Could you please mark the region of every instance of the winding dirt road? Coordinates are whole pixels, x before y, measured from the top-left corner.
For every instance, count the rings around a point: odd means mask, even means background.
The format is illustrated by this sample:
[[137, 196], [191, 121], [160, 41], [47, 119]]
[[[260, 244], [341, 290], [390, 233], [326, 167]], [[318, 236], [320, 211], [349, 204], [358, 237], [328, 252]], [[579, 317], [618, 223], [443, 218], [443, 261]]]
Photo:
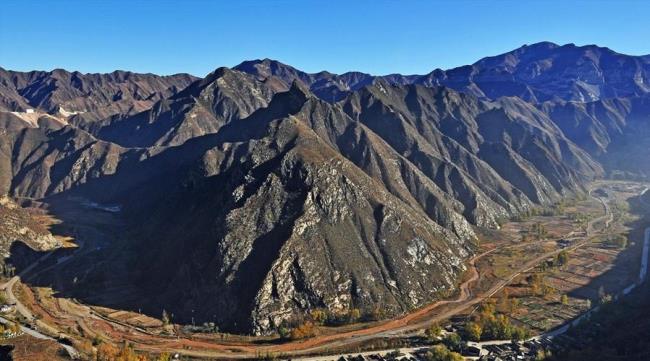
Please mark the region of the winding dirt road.
[[[544, 253], [526, 262], [507, 278], [499, 281], [479, 295], [473, 295], [472, 286], [480, 277], [476, 264], [478, 260], [494, 252], [506, 249], [531, 247], [548, 241], [547, 239], [493, 248], [471, 258], [468, 262], [469, 277], [460, 284], [458, 296], [452, 300], [441, 300], [430, 304], [404, 316], [368, 327], [339, 333], [319, 336], [301, 341], [279, 344], [257, 345], [249, 343], [218, 343], [218, 341], [207, 341], [195, 339], [179, 339], [162, 336], [156, 336], [143, 330], [133, 327], [121, 337], [131, 340], [136, 349], [152, 352], [169, 352], [198, 357], [243, 358], [255, 357], [260, 354], [272, 353], [296, 356], [321, 353], [325, 350], [358, 344], [363, 341], [385, 337], [402, 336], [410, 332], [418, 331], [432, 324], [449, 318], [481, 302], [495, 294], [521, 274], [529, 271], [548, 258], [554, 256], [564, 249], [558, 249]], [[604, 215], [590, 221], [587, 226], [587, 235], [564, 250], [573, 250], [587, 243], [596, 223], [605, 220], [605, 226], [612, 217], [607, 204], [602, 198], [597, 198], [603, 205], [605, 211]], [[16, 277], [3, 286], [10, 293], [11, 288], [18, 278]], [[444, 306], [453, 306], [439, 312], [433, 312]], [[90, 312], [89, 316], [96, 319], [97, 316]], [[110, 325], [111, 320], [101, 318]], [[565, 236], [570, 238], [574, 231]], [[83, 246], [78, 251], [83, 252]], [[122, 328], [127, 325], [119, 324]]]

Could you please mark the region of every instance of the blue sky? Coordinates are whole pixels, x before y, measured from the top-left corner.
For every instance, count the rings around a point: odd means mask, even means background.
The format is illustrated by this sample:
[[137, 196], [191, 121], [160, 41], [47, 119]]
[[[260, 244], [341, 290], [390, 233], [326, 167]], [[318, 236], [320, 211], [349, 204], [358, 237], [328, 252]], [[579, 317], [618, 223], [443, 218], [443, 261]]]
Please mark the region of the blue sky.
[[50, 70], [56, 67], [87, 72], [107, 72], [117, 69], [164, 74], [187, 72], [201, 76], [220, 66], [233, 66], [246, 59], [273, 58], [310, 72], [325, 70], [340, 73], [354, 69], [375, 74], [400, 73], [425, 73], [437, 68], [447, 68], [472, 63], [482, 57], [501, 53], [523, 45], [545, 40], [558, 43], [595, 44], [609, 47], [619, 52], [636, 55], [650, 54], [650, 28], [646, 19], [650, 11], [650, 1], [505, 1], [398, 1], [366, 0], [290, 1], [286, 0], [182, 1], [149, 0], [109, 1], [4, 0], [0, 12], [0, 66], [14, 70]]

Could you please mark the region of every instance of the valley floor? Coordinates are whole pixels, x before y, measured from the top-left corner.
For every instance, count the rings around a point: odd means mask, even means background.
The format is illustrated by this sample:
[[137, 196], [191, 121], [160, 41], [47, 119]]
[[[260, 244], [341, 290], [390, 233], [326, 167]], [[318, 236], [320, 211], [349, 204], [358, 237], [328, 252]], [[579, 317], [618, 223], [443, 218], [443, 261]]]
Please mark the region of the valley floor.
[[[76, 219], [76, 224], [59, 224], [49, 219], [53, 232], [63, 239], [73, 238], [77, 246], [58, 253], [45, 253], [19, 274], [4, 283], [5, 297], [15, 304], [15, 311], [6, 316], [51, 337], [69, 339], [77, 353], [92, 354], [98, 340], [118, 344], [126, 340], [138, 351], [154, 354], [166, 352], [192, 358], [256, 358], [269, 355], [299, 357], [320, 355], [317, 360], [334, 359], [352, 352], [381, 348], [388, 350], [422, 338], [423, 330], [434, 324], [447, 324], [452, 332], [460, 328], [486, 302], [500, 303], [515, 300], [517, 307], [504, 312], [514, 325], [523, 327], [536, 335], [549, 335], [586, 312], [602, 298], [622, 294], [637, 282], [647, 264], [642, 266], [643, 234], [646, 225], [630, 206], [639, 194], [648, 188], [642, 183], [601, 181], [591, 185], [591, 197], [566, 203], [556, 215], [536, 216], [517, 222], [506, 223], [500, 230], [480, 230], [481, 237], [480, 250], [468, 263], [468, 270], [455, 294], [448, 299], [435, 302], [396, 319], [337, 327], [319, 327], [319, 335], [308, 339], [284, 342], [274, 337], [250, 337], [217, 333], [188, 333], [180, 325], [164, 326], [161, 320], [137, 312], [100, 306], [109, 297], [128, 297], [132, 290], [130, 285], [117, 283], [97, 298], [97, 302], [83, 303], [44, 285], [32, 282], [41, 274], [71, 267], [78, 256], [98, 254], [112, 240], [114, 227], [120, 227], [119, 215], [99, 209], [88, 209], [75, 202], [57, 206], [56, 212], [69, 212], [64, 219]], [[569, 255], [560, 266], [554, 265], [557, 259]], [[533, 286], [530, 280], [536, 274], [539, 284]], [[624, 236], [629, 244], [621, 245], [619, 236]]]

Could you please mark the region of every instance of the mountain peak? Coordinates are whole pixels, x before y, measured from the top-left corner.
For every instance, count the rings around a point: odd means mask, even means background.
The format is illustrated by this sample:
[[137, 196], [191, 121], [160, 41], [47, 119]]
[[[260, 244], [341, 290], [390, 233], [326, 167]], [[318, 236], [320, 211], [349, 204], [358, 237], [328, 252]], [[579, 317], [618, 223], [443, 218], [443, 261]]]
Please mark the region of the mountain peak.
[[248, 60], [241, 63], [232, 69], [256, 75], [266, 77], [280, 73], [303, 73], [289, 65], [273, 59], [265, 58], [264, 59]]
[[519, 48], [538, 49], [543, 48], [548, 49], [552, 49], [560, 47], [561, 46], [553, 42], [547, 41], [542, 41], [530, 44], [525, 44]]
[[228, 73], [233, 71], [232, 70], [226, 67], [219, 67], [207, 75], [205, 77], [202, 81], [201, 83], [203, 84], [207, 84], [211, 83], [217, 79], [222, 77]]

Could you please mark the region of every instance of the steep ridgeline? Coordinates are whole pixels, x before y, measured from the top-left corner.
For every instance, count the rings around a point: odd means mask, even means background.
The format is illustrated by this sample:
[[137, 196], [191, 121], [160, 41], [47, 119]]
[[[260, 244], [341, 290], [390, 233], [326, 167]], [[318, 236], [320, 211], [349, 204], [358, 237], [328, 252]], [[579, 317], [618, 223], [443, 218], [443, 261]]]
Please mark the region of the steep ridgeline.
[[551, 100], [561, 100], [585, 102], [609, 98], [639, 96], [650, 92], [650, 56], [631, 56], [617, 53], [609, 49], [593, 45], [577, 46], [570, 44], [562, 46], [548, 42], [541, 42], [499, 55], [482, 59], [473, 64], [447, 70], [437, 69], [425, 75], [407, 75], [393, 74], [385, 76], [373, 76], [365, 73], [351, 72], [339, 75], [326, 72], [309, 74], [273, 60], [266, 59], [245, 62], [239, 65], [235, 69], [253, 74], [262, 79], [272, 75], [289, 83], [295, 80], [301, 81], [318, 96], [327, 101], [337, 101], [377, 79], [382, 79], [393, 85], [416, 84], [428, 86], [444, 86], [482, 98], [495, 99], [505, 96], [516, 96], [531, 102], [541, 102]]
[[219, 128], [235, 119], [245, 118], [257, 109], [267, 106], [273, 94], [279, 91], [286, 91], [288, 87], [271, 77], [262, 82], [256, 80], [250, 75], [225, 68], [219, 68], [201, 80], [197, 80], [181, 92], [169, 98], [158, 101], [148, 110], [135, 114], [118, 114], [100, 121], [87, 122], [82, 119], [72, 118], [71, 122], [95, 135], [96, 137], [128, 147], [143, 147], [173, 145], [178, 145], [194, 137], [218, 132]]
[[9, 111], [24, 112], [28, 109], [35, 109], [54, 115], [66, 117], [79, 113], [83, 117], [90, 119], [100, 119], [115, 114], [136, 113], [149, 108], [155, 102], [168, 97], [183, 89], [197, 78], [187, 74], [179, 74], [168, 76], [160, 76], [152, 74], [140, 74], [122, 71], [117, 71], [106, 74], [85, 74], [57, 69], [50, 72], [41, 71], [23, 72], [10, 71], [0, 68], [0, 110]]
[[568, 138], [587, 151], [607, 169], [608, 176], [623, 178], [636, 178], [647, 179], [650, 175], [650, 164], [648, 160], [650, 156], [650, 94], [639, 97], [608, 99], [585, 103], [560, 101], [543, 103], [538, 105], [562, 130]]
[[[257, 60], [245, 61], [233, 68], [233, 69], [254, 75], [258, 80], [263, 81], [272, 77], [286, 86], [288, 86], [295, 81], [299, 82], [310, 89], [310, 91], [322, 99], [331, 102], [339, 101], [344, 98], [352, 92], [372, 83], [377, 77], [361, 72], [349, 72], [339, 75], [324, 71], [312, 74], [304, 72], [293, 67], [271, 59]], [[419, 76], [404, 76], [399, 74], [395, 74], [384, 77], [393, 84], [409, 84], [414, 82]]]
[[531, 203], [543, 204], [552, 202], [568, 192], [579, 190], [584, 181], [602, 174], [602, 169], [589, 155], [567, 139], [551, 120], [531, 105], [517, 98], [505, 98], [495, 102], [484, 102], [470, 95], [455, 92], [446, 88], [428, 88], [416, 85], [392, 86], [381, 80], [373, 85], [353, 94], [342, 103], [346, 112], [375, 132], [447, 194], [463, 204], [463, 213], [470, 222], [483, 226], [494, 227], [498, 218], [508, 217], [530, 207]]
[[0, 194], [40, 198], [63, 192], [85, 183], [88, 179], [109, 176], [115, 172], [120, 159], [127, 150], [112, 143], [99, 141], [84, 131], [67, 125], [59, 119], [48, 115], [41, 115], [33, 122], [27, 122], [22, 118], [12, 113], [0, 112], [0, 131], [4, 133], [0, 138]]

